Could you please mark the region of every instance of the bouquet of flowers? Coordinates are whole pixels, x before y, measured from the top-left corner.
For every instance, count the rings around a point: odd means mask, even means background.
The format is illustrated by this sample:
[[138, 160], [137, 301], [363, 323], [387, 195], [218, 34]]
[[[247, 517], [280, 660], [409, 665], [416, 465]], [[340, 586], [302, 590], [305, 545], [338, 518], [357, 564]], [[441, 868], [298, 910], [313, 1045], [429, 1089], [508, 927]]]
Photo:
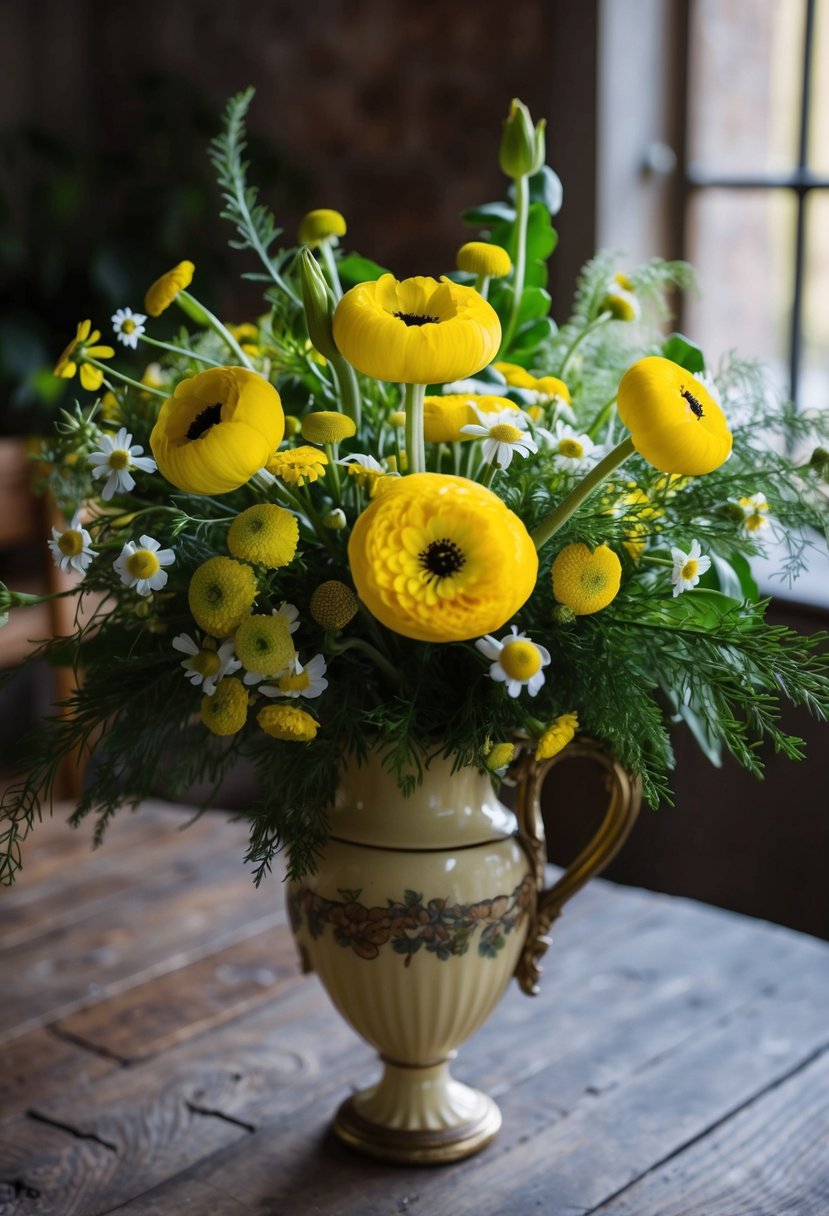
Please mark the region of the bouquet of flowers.
[[[62, 414], [40, 455], [43, 480], [66, 518], [48, 543], [59, 567], [77, 572], [78, 624], [74, 637], [50, 640], [37, 653], [76, 668], [77, 692], [28, 740], [24, 776], [5, 794], [0, 819], [0, 874], [9, 882], [62, 759], [93, 751], [87, 787], [72, 820], [97, 814], [96, 840], [118, 807], [207, 780], [215, 791], [241, 759], [256, 767], [259, 794], [250, 809], [250, 860], [259, 878], [284, 846], [293, 876], [314, 865], [342, 760], [378, 746], [405, 793], [436, 753], [503, 777], [519, 748], [544, 761], [586, 731], [640, 779], [649, 803], [670, 798], [671, 724], [684, 722], [714, 763], [724, 748], [759, 776], [763, 740], [797, 759], [802, 747], [778, 722], [783, 697], [824, 716], [829, 700], [825, 640], [767, 624], [748, 561], [770, 536], [783, 545], [783, 572], [794, 577], [825, 522], [826, 421], [771, 404], [759, 368], [733, 358], [713, 373], [692, 340], [663, 333], [666, 294], [691, 282], [688, 266], [658, 261], [624, 272], [604, 253], [584, 267], [570, 319], [555, 325], [546, 286], [562, 186], [545, 161], [544, 127], [513, 101], [498, 148], [509, 197], [464, 213], [476, 237], [462, 246], [451, 274], [399, 280], [368, 258], [341, 250], [346, 222], [336, 210], [314, 210], [301, 222], [297, 246], [279, 247], [280, 230], [248, 181], [244, 150], [249, 91], [233, 98], [211, 151], [236, 249], [256, 256], [265, 302], [260, 317], [237, 324], [222, 323], [190, 290], [197, 268], [185, 260], [150, 285], [142, 313], [123, 306], [111, 319], [119, 355], [135, 355], [143, 371], [127, 367], [88, 319], [81, 322], [54, 370], [92, 395]], [[153, 318], [180, 308], [183, 322], [174, 342], [152, 337]], [[5, 610], [27, 598], [3, 588]]]

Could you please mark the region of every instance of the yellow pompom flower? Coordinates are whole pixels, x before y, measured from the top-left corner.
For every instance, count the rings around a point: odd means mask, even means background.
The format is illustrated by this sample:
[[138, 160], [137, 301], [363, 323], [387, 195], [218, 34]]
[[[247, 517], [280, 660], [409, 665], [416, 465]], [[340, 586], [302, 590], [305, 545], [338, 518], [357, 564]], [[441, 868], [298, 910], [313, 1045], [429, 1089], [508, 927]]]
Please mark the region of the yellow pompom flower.
[[268, 471], [290, 485], [303, 486], [307, 481], [313, 483], [324, 474], [328, 459], [325, 453], [308, 445], [274, 453], [267, 462], [266, 467]]
[[501, 278], [509, 274], [512, 267], [512, 261], [507, 251], [496, 244], [476, 241], [464, 244], [457, 252], [456, 261], [457, 268], [464, 272], [488, 278]]
[[200, 712], [201, 721], [214, 735], [227, 736], [237, 733], [245, 724], [247, 718], [249, 701], [247, 692], [239, 678], [228, 676], [220, 680], [213, 694], [202, 698]]
[[245, 561], [257, 563], [272, 569], [277, 569], [290, 563], [295, 555], [299, 536], [298, 520], [291, 512], [275, 504], [265, 503], [251, 507], [239, 514], [231, 524], [227, 536], [227, 546], [232, 555]]
[[320, 208], [310, 211], [304, 216], [299, 225], [298, 232], [298, 243], [302, 245], [317, 246], [323, 241], [344, 236], [347, 230], [346, 221], [342, 214], [336, 210]]
[[248, 615], [238, 626], [234, 639], [236, 654], [246, 671], [261, 676], [272, 676], [283, 671], [294, 663], [295, 653], [289, 623], [284, 615], [276, 613], [272, 615]]
[[552, 585], [556, 600], [577, 615], [587, 615], [600, 611], [610, 604], [619, 591], [621, 579], [621, 563], [616, 553], [603, 543], [592, 551], [583, 543], [575, 543], [566, 546], [555, 558], [552, 568]]
[[479, 414], [491, 414], [509, 411], [521, 414], [520, 408], [514, 403], [503, 397], [488, 395], [464, 394], [448, 394], [441, 396], [428, 396], [424, 398], [424, 437], [427, 442], [455, 442], [472, 440], [475, 436], [461, 432], [463, 427], [481, 422]]
[[622, 377], [617, 397], [619, 415], [630, 431], [633, 444], [639, 454], [661, 472], [688, 475], [707, 474], [723, 464], [731, 453], [732, 439], [724, 414], [706, 386], [678, 364], [659, 356], [650, 356], [636, 362]]
[[160, 472], [172, 484], [189, 493], [213, 495], [230, 492], [247, 483], [253, 474], [263, 467], [282, 440], [284, 432], [284, 416], [278, 392], [267, 380], [251, 371], [237, 367], [209, 368], [178, 384], [171, 398], [164, 402], [150, 437], [151, 448]]
[[154, 317], [160, 316], [174, 301], [180, 292], [188, 287], [192, 281], [195, 270], [194, 264], [188, 260], [184, 260], [154, 281], [147, 291], [144, 300], [144, 304], [148, 314]]
[[342, 629], [351, 621], [358, 611], [359, 605], [357, 598], [352, 589], [338, 580], [327, 580], [316, 588], [311, 597], [309, 608], [312, 618], [325, 630], [334, 632]]
[[513, 743], [502, 742], [494, 745], [490, 744], [488, 748], [484, 749], [485, 764], [487, 769], [492, 772], [496, 772], [507, 767], [513, 762], [515, 755], [515, 747]]
[[250, 611], [256, 596], [256, 582], [253, 570], [250, 566], [230, 558], [218, 556], [209, 559], [196, 569], [191, 578], [188, 590], [188, 603], [194, 619], [203, 631], [213, 637], [225, 637], [234, 632], [243, 619]]
[[376, 281], [363, 283], [351, 289], [338, 303], [333, 320], [333, 335], [340, 352], [357, 370], [381, 380], [412, 384], [431, 384], [466, 378], [485, 367], [496, 353], [501, 341], [501, 325], [495, 311], [476, 290], [449, 281], [420, 276], [398, 281], [388, 273]]
[[543, 761], [551, 758], [559, 753], [574, 737], [579, 725], [577, 714], [573, 713], [567, 713], [560, 716], [549, 726], [544, 730], [538, 741], [535, 756], [536, 761]]
[[270, 705], [261, 709], [257, 716], [257, 722], [265, 733], [277, 739], [288, 741], [306, 742], [315, 738], [318, 730], [318, 723], [309, 713], [289, 705]]
[[91, 329], [91, 320], [87, 319], [77, 324], [75, 336], [62, 352], [54, 368], [53, 374], [57, 377], [67, 379], [73, 378], [80, 368], [79, 378], [83, 387], [88, 391], [95, 392], [100, 388], [104, 378], [104, 372], [84, 361], [85, 357], [97, 359], [107, 359], [113, 357], [115, 349], [107, 345], [97, 345], [101, 335], [100, 331]]
[[352, 419], [341, 413], [334, 411], [315, 411], [305, 416], [302, 422], [301, 430], [303, 438], [312, 443], [321, 444], [337, 444], [348, 438], [352, 437], [356, 432], [356, 424]]
[[447, 642], [466, 640], [502, 627], [527, 600], [535, 586], [538, 560], [535, 547], [521, 520], [490, 490], [465, 478], [434, 473], [423, 473], [385, 479], [380, 492], [355, 523], [348, 547], [350, 566], [359, 597], [376, 618], [393, 631], [423, 641]]

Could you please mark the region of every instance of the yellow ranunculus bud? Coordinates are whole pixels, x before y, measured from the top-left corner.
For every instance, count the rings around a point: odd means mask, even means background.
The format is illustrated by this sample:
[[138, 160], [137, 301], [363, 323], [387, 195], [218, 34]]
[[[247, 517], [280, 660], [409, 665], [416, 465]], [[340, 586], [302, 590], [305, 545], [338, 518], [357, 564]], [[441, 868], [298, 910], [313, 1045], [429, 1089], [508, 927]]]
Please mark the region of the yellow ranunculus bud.
[[344, 414], [333, 411], [316, 411], [304, 416], [301, 429], [303, 438], [312, 443], [321, 444], [336, 444], [353, 436], [356, 432], [355, 422]]
[[515, 755], [515, 744], [503, 742], [491, 746], [485, 757], [485, 763], [488, 770], [495, 772], [506, 767], [512, 763]]
[[468, 377], [481, 370], [494, 357], [501, 340], [501, 326], [496, 312], [478, 292], [445, 278], [440, 282], [424, 276], [398, 281], [389, 273], [374, 281], [363, 283], [349, 290], [338, 303], [333, 320], [333, 334], [340, 352], [357, 370], [381, 380], [398, 383], [435, 384]]
[[505, 121], [499, 151], [499, 161], [503, 172], [509, 177], [516, 178], [537, 172], [544, 163], [546, 153], [545, 138], [545, 120], [541, 120], [534, 129], [528, 107], [518, 99], [513, 99], [509, 115]]
[[352, 589], [338, 580], [328, 580], [317, 587], [311, 597], [309, 608], [312, 618], [325, 630], [335, 632], [345, 627], [357, 613], [359, 606], [358, 600]]
[[315, 246], [319, 245], [322, 241], [343, 236], [347, 230], [346, 221], [341, 213], [332, 209], [316, 209], [307, 213], [300, 223], [298, 231], [298, 243], [302, 245]]
[[504, 361], [498, 361], [493, 364], [494, 369], [503, 375], [508, 385], [519, 388], [532, 389], [537, 385], [537, 378], [520, 365]]
[[418, 640], [441, 642], [460, 641], [478, 637], [501, 628], [527, 600], [535, 586], [538, 562], [536, 549], [521, 520], [490, 490], [465, 478], [434, 473], [419, 473], [392, 480], [355, 522], [348, 548], [350, 566], [359, 597], [376, 618], [393, 631]]
[[146, 292], [144, 303], [148, 313], [154, 317], [160, 316], [174, 301], [180, 292], [188, 287], [192, 280], [195, 270], [194, 264], [188, 260], [184, 260], [153, 282]]
[[265, 733], [277, 739], [286, 741], [307, 742], [316, 737], [319, 723], [306, 711], [287, 705], [270, 705], [261, 709], [257, 716], [257, 722]]
[[508, 252], [500, 246], [493, 243], [476, 241], [464, 244], [458, 251], [456, 258], [457, 268], [464, 272], [489, 278], [498, 278], [507, 276], [513, 266]]
[[578, 716], [574, 713], [568, 713], [559, 716], [552, 724], [545, 729], [538, 741], [535, 756], [536, 761], [542, 761], [550, 759], [561, 751], [565, 746], [571, 742], [578, 728]]
[[610, 604], [619, 591], [621, 579], [621, 563], [616, 553], [604, 544], [591, 551], [584, 543], [573, 543], [561, 550], [553, 562], [552, 571], [553, 592], [557, 601], [577, 615], [587, 615], [602, 610]]
[[334, 301], [324, 276], [314, 256], [307, 247], [300, 251], [299, 263], [302, 299], [309, 336], [313, 345], [319, 353], [329, 360], [338, 357], [339, 353], [333, 338], [332, 323]]
[[455, 442], [471, 440], [476, 436], [463, 433], [461, 429], [465, 425], [479, 423], [479, 418], [475, 411], [486, 414], [510, 411], [520, 414], [520, 408], [506, 398], [488, 395], [464, 394], [447, 394], [442, 396], [427, 396], [424, 400], [424, 437], [427, 442]]
[[635, 362], [622, 377], [617, 397], [619, 415], [630, 431], [633, 444], [639, 454], [661, 472], [688, 475], [706, 474], [719, 467], [731, 455], [732, 439], [724, 414], [706, 386], [678, 364], [659, 356], [650, 356]]
[[172, 484], [189, 493], [213, 495], [227, 493], [245, 484], [268, 460], [282, 441], [284, 430], [284, 417], [279, 395], [274, 387], [260, 375], [237, 366], [204, 370], [179, 384], [171, 398], [164, 402], [150, 437], [151, 448], [160, 472]]

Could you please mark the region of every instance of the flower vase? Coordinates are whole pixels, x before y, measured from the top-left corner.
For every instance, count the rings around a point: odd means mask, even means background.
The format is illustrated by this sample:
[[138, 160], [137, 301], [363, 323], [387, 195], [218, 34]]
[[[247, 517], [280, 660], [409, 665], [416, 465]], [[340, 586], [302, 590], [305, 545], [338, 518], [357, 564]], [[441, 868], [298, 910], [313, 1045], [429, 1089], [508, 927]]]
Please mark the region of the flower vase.
[[[620, 767], [588, 742], [578, 742], [540, 766], [524, 751], [511, 772], [516, 788], [515, 813], [498, 801], [490, 777], [473, 766], [453, 770], [452, 760], [437, 756], [423, 771], [422, 780], [406, 798], [376, 752], [344, 769], [330, 817], [330, 837], [316, 871], [288, 888], [291, 921], [305, 968], [316, 972], [341, 1015], [379, 1052], [384, 1069], [378, 1083], [347, 1098], [334, 1117], [334, 1131], [346, 1144], [373, 1156], [399, 1163], [439, 1164], [459, 1159], [482, 1149], [498, 1132], [502, 1115], [491, 1097], [454, 1079], [448, 1069], [457, 1049], [489, 1017], [514, 974], [527, 994], [538, 992], [539, 960], [549, 944], [546, 932], [566, 901], [614, 856], [632, 827], [639, 805], [639, 788]], [[591, 755], [603, 765], [611, 788], [608, 810], [595, 837], [549, 890], [544, 887], [545, 850], [539, 799], [541, 783], [562, 755]]]

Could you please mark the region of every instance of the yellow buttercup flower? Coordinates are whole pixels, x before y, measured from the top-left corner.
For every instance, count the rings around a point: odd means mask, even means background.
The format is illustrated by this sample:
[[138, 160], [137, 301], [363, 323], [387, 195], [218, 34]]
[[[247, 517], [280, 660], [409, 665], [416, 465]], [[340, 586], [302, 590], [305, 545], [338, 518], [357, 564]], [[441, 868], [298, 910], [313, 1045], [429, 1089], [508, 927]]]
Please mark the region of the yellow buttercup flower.
[[80, 367], [80, 382], [86, 390], [94, 392], [100, 388], [104, 378], [104, 374], [101, 369], [92, 366], [84, 361], [86, 357], [97, 359], [107, 359], [114, 356], [114, 349], [107, 345], [96, 345], [101, 337], [100, 331], [91, 329], [91, 320], [87, 319], [77, 324], [75, 336], [61, 354], [54, 368], [53, 375], [66, 379], [72, 379]]
[[288, 741], [306, 742], [315, 738], [319, 725], [313, 717], [305, 711], [288, 705], [270, 705], [261, 709], [257, 716], [257, 722], [265, 733], [277, 739]]
[[300, 222], [298, 230], [298, 243], [311, 246], [318, 246], [322, 241], [344, 236], [347, 230], [346, 221], [342, 214], [334, 209], [314, 209], [307, 213]]
[[192, 281], [195, 270], [194, 264], [188, 260], [184, 260], [154, 281], [147, 291], [144, 300], [144, 304], [148, 314], [154, 317], [158, 317], [173, 303], [179, 292], [187, 288]]
[[267, 462], [266, 467], [268, 471], [290, 485], [303, 486], [307, 481], [313, 483], [324, 474], [328, 459], [325, 453], [308, 445], [274, 453]]
[[317, 587], [311, 597], [309, 608], [312, 618], [327, 631], [335, 632], [345, 627], [357, 613], [359, 606], [357, 598], [352, 589], [338, 580], [327, 580]]
[[464, 478], [430, 472], [383, 480], [381, 491], [357, 520], [348, 546], [349, 560], [358, 595], [375, 617], [394, 632], [423, 641], [449, 642], [470, 639], [500, 628], [527, 600], [536, 584], [537, 552], [521, 520], [491, 490]]
[[260, 564], [272, 569], [277, 569], [290, 563], [295, 555], [299, 536], [299, 529], [296, 517], [289, 511], [275, 504], [265, 503], [248, 508], [235, 518], [228, 531], [227, 543], [230, 554], [243, 560]]
[[389, 273], [374, 282], [361, 283], [346, 293], [337, 306], [333, 320], [334, 339], [343, 356], [358, 370], [383, 381], [416, 384], [431, 384], [466, 378], [485, 367], [497, 352], [501, 339], [501, 327], [497, 314], [478, 292], [444, 278], [441, 282], [429, 277], [414, 277], [399, 282]]
[[301, 429], [303, 438], [312, 443], [323, 444], [336, 444], [356, 434], [356, 424], [352, 419], [341, 413], [334, 411], [316, 411], [304, 416]]
[[283, 671], [293, 663], [295, 653], [288, 621], [284, 615], [277, 613], [271, 615], [247, 615], [237, 628], [234, 639], [236, 654], [246, 671], [261, 676], [272, 676]]
[[225, 637], [233, 633], [252, 607], [257, 589], [254, 573], [250, 566], [230, 558], [218, 556], [209, 559], [196, 569], [191, 578], [188, 590], [188, 604], [195, 621], [204, 632], [214, 637]]
[[499, 413], [506, 410], [520, 414], [520, 408], [508, 399], [499, 396], [468, 394], [448, 394], [441, 396], [427, 396], [424, 400], [424, 437], [427, 442], [454, 442], [471, 440], [475, 436], [462, 433], [462, 427], [481, 422], [476, 410], [481, 414]]
[[552, 585], [556, 600], [577, 615], [588, 615], [604, 609], [612, 602], [619, 590], [621, 579], [621, 563], [616, 553], [604, 544], [591, 551], [584, 543], [575, 543], [566, 546], [556, 557], [552, 567]]
[[510, 273], [512, 262], [508, 252], [500, 246], [486, 242], [475, 241], [466, 243], [459, 249], [456, 258], [456, 265], [459, 270], [487, 278], [504, 277]]
[[560, 716], [549, 726], [545, 729], [538, 741], [535, 756], [536, 761], [543, 761], [551, 758], [560, 752], [568, 744], [572, 741], [579, 725], [578, 718], [575, 713], [567, 713]]
[[227, 736], [237, 733], [246, 723], [249, 703], [247, 691], [239, 679], [231, 675], [221, 679], [212, 695], [203, 697], [200, 710], [201, 721], [211, 732], [219, 736]]
[[256, 373], [237, 367], [209, 368], [180, 383], [171, 398], [163, 403], [150, 438], [151, 447], [160, 472], [170, 483], [187, 492], [207, 495], [227, 493], [247, 483], [252, 475], [264, 466], [284, 436], [284, 416], [279, 395], [275, 388]]
[[659, 356], [650, 356], [636, 362], [622, 377], [617, 398], [620, 417], [630, 431], [633, 444], [639, 454], [661, 472], [688, 475], [706, 474], [719, 467], [731, 455], [732, 439], [724, 414], [706, 386], [678, 364]]

